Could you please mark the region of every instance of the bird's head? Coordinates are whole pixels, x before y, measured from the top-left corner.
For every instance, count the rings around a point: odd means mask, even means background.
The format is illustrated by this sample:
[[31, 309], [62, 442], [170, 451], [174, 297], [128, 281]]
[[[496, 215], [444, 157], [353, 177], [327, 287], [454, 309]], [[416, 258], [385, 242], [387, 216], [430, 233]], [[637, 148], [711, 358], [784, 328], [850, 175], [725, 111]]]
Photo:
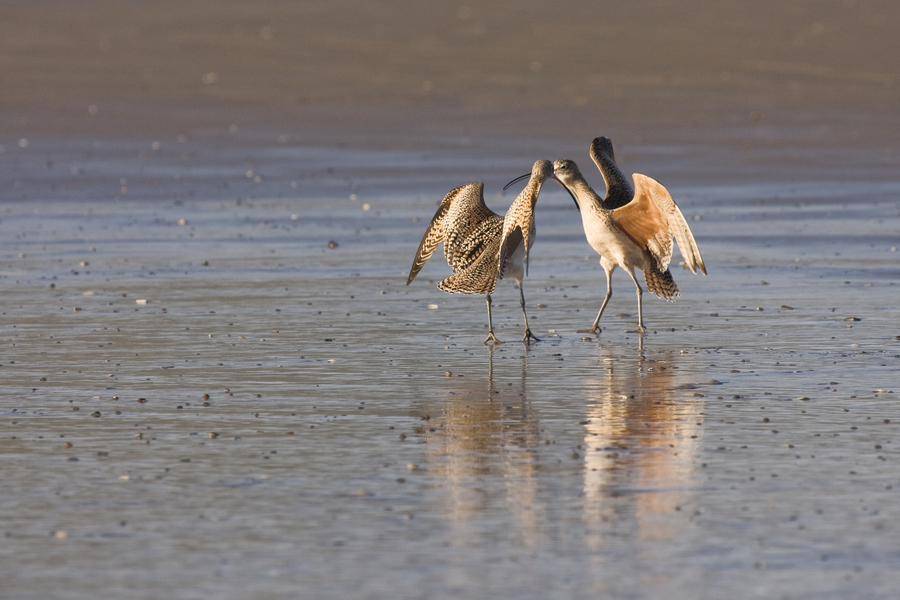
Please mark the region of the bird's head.
[[598, 162], [601, 157], [607, 157], [615, 164], [615, 160], [613, 146], [611, 140], [607, 137], [602, 136], [594, 139], [591, 144], [590, 151], [590, 155], [595, 162]]

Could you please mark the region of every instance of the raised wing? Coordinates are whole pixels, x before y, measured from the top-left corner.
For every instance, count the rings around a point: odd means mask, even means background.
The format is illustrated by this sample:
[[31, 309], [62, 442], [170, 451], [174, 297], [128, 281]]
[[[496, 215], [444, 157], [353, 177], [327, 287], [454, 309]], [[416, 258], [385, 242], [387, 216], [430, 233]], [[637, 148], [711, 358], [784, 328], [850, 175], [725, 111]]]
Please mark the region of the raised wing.
[[676, 241], [687, 266], [696, 274], [697, 269], [706, 274], [705, 266], [690, 228], [671, 196], [664, 186], [652, 178], [639, 174], [634, 174], [635, 192], [632, 202], [613, 211], [614, 218], [619, 225], [636, 243], [650, 251], [661, 271], [667, 270], [673, 251], [673, 236]]
[[499, 266], [500, 276], [503, 277], [506, 269], [508, 259], [517, 251], [520, 246], [524, 246], [525, 258], [525, 274], [528, 270], [530, 248], [534, 243], [531, 237], [534, 233], [534, 213], [530, 199], [525, 199], [525, 202], [520, 202], [518, 198], [507, 213], [504, 221], [499, 253]]
[[615, 222], [638, 246], [649, 251], [661, 271], [665, 271], [671, 258], [673, 249], [672, 236], [669, 232], [668, 219], [651, 197], [646, 188], [639, 185], [635, 176], [636, 185], [633, 199], [627, 204], [613, 210], [612, 214]]
[[[469, 204], [473, 202], [473, 196], [475, 204], [481, 198], [483, 186], [481, 183], [472, 183], [452, 189], [443, 199], [430, 223], [426, 229], [415, 256], [406, 285], [410, 284], [441, 242], [445, 242], [445, 252], [451, 265], [450, 257], [453, 253], [447, 251], [448, 239], [447, 231], [448, 215], [451, 211], [451, 207], [458, 203]], [[483, 199], [479, 202], [484, 206]]]
[[[500, 245], [499, 264], [500, 276], [503, 277], [506, 269], [508, 260], [520, 246], [524, 245], [525, 258], [524, 262], [526, 276], [528, 271], [530, 249], [534, 243], [533, 236], [535, 232], [534, 215], [534, 206], [542, 185], [543, 179], [532, 173], [532, 177], [525, 189], [520, 193], [505, 215]], [[544, 169], [552, 174], [552, 165]], [[547, 176], [547, 172], [539, 175]], [[543, 164], [548, 161], [538, 161]]]
[[696, 273], [698, 269], [705, 275], [706, 269], [700, 252], [691, 230], [682, 213], [665, 187], [657, 181], [649, 177], [639, 174], [634, 174], [633, 178], [635, 183], [636, 197], [640, 188], [642, 196], [647, 196], [655, 207], [664, 215], [667, 221], [667, 228], [666, 235], [670, 246], [673, 235], [677, 242], [685, 263], [692, 272]]
[[415, 256], [406, 285], [410, 284], [427, 261], [431, 256], [438, 245], [445, 239], [443, 223], [453, 197], [458, 193], [461, 188], [456, 188], [447, 194], [442, 201], [425, 231]]
[[[500, 278], [505, 277], [509, 259], [524, 242], [523, 230], [518, 225], [512, 231], [503, 234], [498, 257], [499, 261], [499, 267], [498, 269]], [[525, 269], [527, 274], [528, 264], [528, 249], [526, 244], [525, 249]]]

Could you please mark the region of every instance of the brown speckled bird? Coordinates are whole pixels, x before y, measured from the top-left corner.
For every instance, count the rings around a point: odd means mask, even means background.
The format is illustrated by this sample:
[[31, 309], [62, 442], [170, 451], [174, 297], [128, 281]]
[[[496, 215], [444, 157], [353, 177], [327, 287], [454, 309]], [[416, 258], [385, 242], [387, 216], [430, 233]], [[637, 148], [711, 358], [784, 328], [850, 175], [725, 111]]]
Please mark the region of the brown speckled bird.
[[624, 268], [635, 284], [638, 303], [638, 332], [644, 332], [642, 313], [642, 289], [633, 273], [635, 268], [643, 270], [648, 290], [671, 301], [680, 294], [668, 267], [673, 251], [673, 237], [677, 242], [686, 266], [694, 273], [699, 269], [705, 276], [706, 268], [692, 233], [683, 215], [664, 186], [652, 178], [637, 173], [633, 174], [633, 188], [616, 164], [611, 141], [606, 136], [593, 139], [590, 152], [604, 179], [607, 189], [606, 197], [601, 199], [588, 184], [575, 163], [569, 160], [557, 160], [554, 164], [554, 174], [575, 196], [579, 205], [586, 237], [591, 246], [600, 254], [607, 281], [607, 292], [599, 312], [589, 331], [593, 333], [597, 332], [600, 318], [611, 296], [611, 275], [617, 266]]
[[534, 241], [534, 206], [544, 180], [554, 178], [552, 163], [539, 159], [535, 164], [528, 184], [513, 203], [505, 218], [491, 211], [484, 203], [482, 183], [472, 183], [456, 188], [446, 195], [426, 230], [418, 249], [407, 282], [408, 286], [440, 243], [444, 242], [444, 255], [455, 274], [437, 284], [440, 289], [450, 293], [486, 294], [489, 332], [484, 342], [502, 343], [494, 335], [491, 313], [491, 295], [499, 278], [515, 279], [519, 287], [522, 311], [525, 322], [525, 334], [522, 341], [537, 340], [531, 331], [528, 323], [522, 286], [524, 277], [523, 258], [527, 261], [528, 251]]

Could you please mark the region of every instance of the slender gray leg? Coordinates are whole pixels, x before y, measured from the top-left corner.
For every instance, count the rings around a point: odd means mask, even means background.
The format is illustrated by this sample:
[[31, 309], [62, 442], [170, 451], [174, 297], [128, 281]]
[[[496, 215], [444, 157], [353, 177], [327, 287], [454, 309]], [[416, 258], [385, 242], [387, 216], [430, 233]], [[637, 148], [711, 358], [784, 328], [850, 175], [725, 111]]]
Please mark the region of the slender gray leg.
[[632, 270], [628, 272], [634, 282], [636, 287], [637, 300], [638, 304], [638, 310], [639, 314], [638, 319], [638, 326], [636, 331], [643, 334], [646, 330], [643, 325], [642, 314], [642, 289], [635, 276]]
[[486, 300], [488, 316], [489, 326], [489, 333], [483, 343], [486, 344], [491, 341], [495, 344], [501, 344], [501, 341], [495, 337], [492, 324], [491, 310], [491, 306], [492, 300], [490, 294], [487, 294]]
[[522, 309], [526, 327], [524, 336], [522, 340], [525, 343], [529, 343], [530, 338], [536, 341], [541, 341], [532, 333], [528, 324], [527, 315], [525, 309], [525, 301], [524, 297], [523, 286], [521, 282], [519, 283], [520, 295], [520, 304]]
[[601, 258], [601, 264], [605, 271], [607, 282], [607, 291], [603, 302], [596, 318], [588, 332], [589, 333], [599, 333], [599, 322], [602, 315], [612, 294], [611, 285], [611, 276], [616, 267], [615, 263], [609, 263], [604, 260], [606, 259]]

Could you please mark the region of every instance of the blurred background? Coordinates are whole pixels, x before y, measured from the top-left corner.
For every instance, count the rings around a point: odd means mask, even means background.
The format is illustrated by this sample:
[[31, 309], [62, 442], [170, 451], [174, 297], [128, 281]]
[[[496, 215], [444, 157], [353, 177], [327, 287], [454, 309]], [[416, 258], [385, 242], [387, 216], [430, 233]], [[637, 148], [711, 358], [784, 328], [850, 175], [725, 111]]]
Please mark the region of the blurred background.
[[71, 134], [144, 136], [232, 126], [275, 126], [304, 131], [317, 144], [342, 140], [371, 145], [417, 145], [445, 136], [550, 136], [583, 144], [601, 132], [627, 141], [751, 127], [762, 124], [826, 128], [817, 134], [834, 144], [874, 145], [893, 152], [900, 109], [900, 8], [892, 0], [576, 0], [550, 4], [533, 0], [435, 3], [406, 0], [261, 0], [163, 0], [135, 3], [112, 0], [5, 0], [0, 7], [0, 135]]

